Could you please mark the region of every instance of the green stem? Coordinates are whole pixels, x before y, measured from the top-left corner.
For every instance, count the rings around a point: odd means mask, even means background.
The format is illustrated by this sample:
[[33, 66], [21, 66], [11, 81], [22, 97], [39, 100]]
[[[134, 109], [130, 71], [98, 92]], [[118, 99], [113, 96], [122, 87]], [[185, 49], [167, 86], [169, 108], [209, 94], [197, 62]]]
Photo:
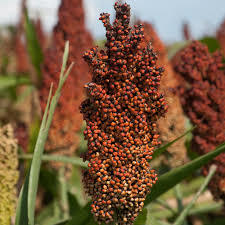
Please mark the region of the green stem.
[[210, 168], [210, 169], [209, 173], [204, 182], [197, 193], [196, 194], [191, 201], [185, 208], [175, 222], [174, 225], [182, 225], [182, 224], [187, 216], [189, 212], [198, 198], [205, 189], [215, 172], [216, 170], [216, 166], [212, 165]]
[[[179, 215], [180, 214], [184, 208], [183, 201], [182, 202], [183, 196], [183, 194], [181, 190], [181, 186], [180, 183], [176, 185], [174, 189], [174, 193], [176, 198], [178, 210]], [[187, 225], [188, 224], [186, 220], [186, 218], [183, 223], [183, 225]]]
[[[74, 165], [75, 166], [79, 166], [83, 168], [88, 168], [87, 163], [82, 161], [82, 159], [75, 157], [68, 157], [60, 155], [52, 154], [54, 155], [43, 154], [42, 156], [42, 160], [45, 161], [53, 161], [65, 163], [70, 163]], [[18, 156], [20, 157], [18, 158], [23, 159], [31, 159], [33, 158], [33, 154], [22, 154]]]
[[61, 167], [59, 171], [59, 179], [60, 189], [61, 201], [60, 203], [63, 214], [63, 219], [65, 219], [69, 218], [69, 208], [68, 204], [67, 189], [67, 185], [65, 177], [65, 167]]

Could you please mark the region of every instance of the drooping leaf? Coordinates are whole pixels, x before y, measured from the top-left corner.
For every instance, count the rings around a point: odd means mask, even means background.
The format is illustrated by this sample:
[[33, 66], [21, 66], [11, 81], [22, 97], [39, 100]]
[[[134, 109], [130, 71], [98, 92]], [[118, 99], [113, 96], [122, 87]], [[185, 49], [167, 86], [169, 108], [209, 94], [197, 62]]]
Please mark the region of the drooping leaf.
[[147, 195], [147, 197], [145, 201], [145, 205], [149, 204], [151, 202], [156, 199], [161, 195], [169, 190], [184, 179], [190, 175], [195, 171], [200, 168], [214, 158], [223, 152], [225, 152], [225, 143], [223, 143], [214, 150], [200, 157], [199, 157], [192, 161], [184, 165], [177, 168], [175, 168], [159, 177], [159, 179], [157, 183], [153, 186], [151, 193]]

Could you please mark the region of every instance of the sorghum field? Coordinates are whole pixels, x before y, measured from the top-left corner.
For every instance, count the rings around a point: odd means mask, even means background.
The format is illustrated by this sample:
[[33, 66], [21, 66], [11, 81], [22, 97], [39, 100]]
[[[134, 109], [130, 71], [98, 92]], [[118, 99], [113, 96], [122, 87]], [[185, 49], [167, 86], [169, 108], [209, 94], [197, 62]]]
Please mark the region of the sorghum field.
[[95, 23], [101, 23], [105, 30], [105, 38], [97, 41], [86, 27], [84, 6], [82, 0], [61, 0], [56, 24], [51, 32], [45, 32], [41, 19], [32, 20], [27, 9], [27, 3], [23, 0], [20, 6], [20, 16], [16, 25], [0, 27], [0, 225], [165, 225], [225, 225], [225, 57], [225, 22], [222, 21], [216, 32], [210, 36], [203, 35], [198, 41], [193, 38], [191, 28], [187, 22], [183, 26], [183, 41], [168, 44], [163, 41], [151, 21], [143, 21], [133, 14], [131, 6], [124, 1], [115, 1], [113, 15], [103, 11]]

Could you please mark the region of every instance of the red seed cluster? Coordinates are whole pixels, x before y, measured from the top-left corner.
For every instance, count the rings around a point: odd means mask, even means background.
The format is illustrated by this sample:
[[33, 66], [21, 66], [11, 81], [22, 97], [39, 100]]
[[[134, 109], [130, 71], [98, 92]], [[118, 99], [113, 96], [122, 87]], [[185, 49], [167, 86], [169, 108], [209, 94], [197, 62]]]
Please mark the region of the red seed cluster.
[[14, 131], [14, 135], [18, 142], [18, 146], [21, 147], [24, 152], [27, 152], [29, 136], [28, 138], [28, 129], [25, 123], [19, 122], [21, 123], [17, 123], [15, 128]]
[[[198, 151], [201, 155], [209, 152], [225, 141], [225, 84], [225, 76], [224, 65], [222, 62], [222, 56], [217, 52], [212, 55], [211, 56], [206, 46], [196, 41], [179, 53], [176, 57], [175, 68], [179, 75], [185, 80], [180, 90], [181, 100], [183, 107], [191, 121], [191, 122], [198, 127], [194, 130], [194, 135], [192, 145], [193, 150]], [[212, 163], [218, 166], [217, 172], [210, 184], [210, 188], [215, 198], [221, 198], [225, 200], [225, 154], [223, 153], [214, 159]], [[208, 173], [208, 167], [206, 167], [204, 173]]]
[[217, 29], [216, 37], [219, 42], [221, 49], [224, 55], [225, 55], [225, 19], [222, 24], [220, 26], [218, 30]]
[[16, 65], [16, 71], [19, 73], [25, 73], [29, 72], [30, 68], [30, 63], [29, 58], [27, 52], [27, 51], [24, 40], [23, 41], [20, 33], [16, 35], [15, 40], [15, 47]]
[[141, 43], [144, 37], [144, 30], [142, 25], [135, 25], [133, 30], [129, 25], [130, 19], [130, 6], [126, 4], [115, 3], [116, 17], [113, 25], [110, 24], [109, 13], [102, 13], [100, 19], [103, 23], [106, 30], [107, 41], [105, 46], [107, 50], [98, 50], [98, 48], [94, 48], [84, 54], [84, 58], [88, 63], [92, 72], [92, 81], [84, 86], [88, 97], [81, 105], [81, 111], [87, 124], [86, 130], [84, 132], [85, 137], [88, 141], [88, 150], [84, 156], [84, 160], [89, 160], [89, 169], [84, 171], [83, 178], [87, 193], [92, 197], [92, 211], [98, 221], [108, 223], [112, 221], [117, 221], [119, 225], [128, 224], [132, 224], [144, 205], [144, 201], [152, 186], [157, 181], [157, 175], [154, 170], [150, 169], [149, 161], [152, 157], [155, 146], [159, 144], [158, 140], [159, 136], [156, 130], [156, 122], [165, 112], [167, 108], [163, 97], [158, 90], [163, 69], [156, 65], [157, 57], [151, 46], [141, 47]]
[[[148, 23], [144, 23], [144, 39], [143, 44], [144, 48], [150, 41], [152, 45], [158, 56], [158, 64], [164, 67], [165, 71], [162, 77], [160, 85], [160, 91], [164, 94], [166, 101], [168, 105], [168, 111], [164, 117], [160, 118], [157, 123], [158, 127], [158, 131], [160, 135], [160, 140], [163, 146], [164, 145], [172, 141], [184, 133], [185, 129], [185, 119], [181, 104], [179, 98], [175, 93], [175, 91], [179, 83], [176, 77], [170, 61], [169, 62], [166, 47], [160, 39], [153, 26]], [[167, 153], [167, 155], [162, 155], [159, 160], [162, 161], [166, 164], [171, 167], [175, 167], [184, 163], [187, 159], [186, 154], [186, 149], [184, 143], [186, 139], [181, 139], [168, 148], [169, 157]]]
[[[90, 34], [85, 28], [84, 13], [82, 5], [82, 0], [62, 0], [61, 3], [58, 14], [59, 19], [53, 33], [53, 42], [51, 48], [44, 52], [43, 77], [43, 83], [40, 91], [41, 107], [44, 112], [51, 83], [54, 85], [53, 92], [56, 89], [58, 82], [62, 59], [66, 40], [69, 40], [70, 44], [70, 49], [68, 63], [76, 62], [62, 90], [62, 93], [57, 108], [55, 112], [50, 130], [46, 148], [47, 151], [70, 156], [73, 155], [79, 143], [79, 138], [77, 134], [81, 127], [82, 123], [82, 117], [79, 111], [79, 105], [83, 98], [83, 85], [87, 82], [89, 75], [89, 69], [82, 57], [83, 52], [90, 48], [92, 45], [92, 40]], [[54, 164], [58, 169], [59, 163]]]

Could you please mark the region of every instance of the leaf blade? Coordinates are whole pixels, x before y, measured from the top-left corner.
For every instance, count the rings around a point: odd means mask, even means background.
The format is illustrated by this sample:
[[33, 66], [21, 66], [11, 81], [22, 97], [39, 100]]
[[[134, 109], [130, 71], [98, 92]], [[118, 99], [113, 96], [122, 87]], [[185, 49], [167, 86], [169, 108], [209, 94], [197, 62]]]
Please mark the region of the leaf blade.
[[212, 159], [220, 154], [225, 151], [225, 143], [224, 143], [219, 146], [213, 151], [209, 152], [209, 153], [197, 158], [194, 160], [184, 165], [174, 169], [160, 176], [158, 181], [153, 187], [150, 194], [148, 194], [145, 201], [145, 205], [149, 204], [151, 202], [161, 195], [162, 194], [166, 192], [177, 184], [185, 178], [193, 173], [193, 172], [209, 162]]

